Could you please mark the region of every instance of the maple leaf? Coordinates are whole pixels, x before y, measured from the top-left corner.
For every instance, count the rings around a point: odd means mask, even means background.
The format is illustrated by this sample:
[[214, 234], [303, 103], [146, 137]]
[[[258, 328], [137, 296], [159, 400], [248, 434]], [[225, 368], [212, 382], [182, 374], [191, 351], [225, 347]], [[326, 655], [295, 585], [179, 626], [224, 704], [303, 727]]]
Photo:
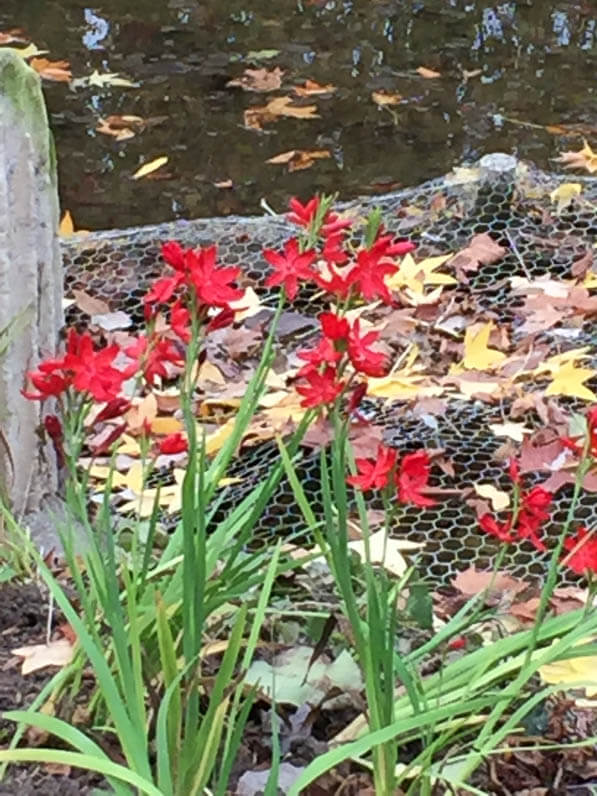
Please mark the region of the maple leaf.
[[575, 397], [588, 401], [593, 401], [597, 400], [597, 396], [594, 392], [584, 385], [583, 383], [597, 374], [597, 370], [586, 368], [579, 368], [575, 366], [574, 362], [570, 361], [563, 365], [560, 369], [555, 372], [553, 381], [550, 383], [545, 391], [545, 396], [556, 395]]
[[[577, 688], [584, 687], [588, 698], [597, 696], [597, 656], [579, 656], [568, 659], [560, 660], [540, 666], [538, 672], [544, 683], [570, 685]], [[587, 643], [593, 639], [585, 639], [578, 644]]]
[[72, 78], [72, 74], [69, 62], [64, 60], [56, 61], [52, 62], [45, 58], [36, 57], [31, 59], [29, 65], [38, 72], [42, 78], [57, 82], [70, 82]]
[[473, 237], [468, 246], [456, 254], [450, 262], [450, 266], [458, 271], [471, 272], [477, 271], [480, 265], [489, 265], [497, 262], [502, 259], [507, 250], [502, 246], [492, 239], [488, 233], [481, 233]]
[[488, 344], [490, 335], [493, 328], [493, 323], [489, 322], [483, 325], [475, 324], [467, 328], [465, 332], [464, 349], [464, 355], [462, 364], [465, 369], [474, 370], [484, 370], [494, 368], [501, 364], [506, 359], [506, 355], [498, 350], [489, 348]]
[[44, 668], [50, 666], [62, 668], [71, 662], [74, 654], [74, 645], [68, 640], [64, 638], [52, 641], [47, 644], [39, 644], [27, 646], [11, 650], [13, 655], [23, 658], [21, 673], [25, 675]]
[[97, 132], [114, 137], [116, 141], [123, 141], [134, 137], [137, 133], [144, 129], [145, 124], [145, 120], [140, 117], [132, 115], [112, 115], [104, 119], [100, 118], [96, 127]]
[[[401, 539], [387, 538], [387, 531], [383, 529], [369, 536], [369, 545], [370, 563], [379, 565], [395, 576], [400, 577], [406, 572], [408, 565], [402, 554], [403, 551], [412, 553], [422, 549], [425, 544]], [[360, 539], [348, 543], [348, 548], [354, 551], [364, 562], [366, 559], [366, 548], [364, 540]]]
[[330, 94], [336, 91], [337, 87], [332, 84], [320, 84], [308, 78], [302, 86], [297, 85], [292, 88], [293, 92], [298, 96], [303, 97], [321, 95]]
[[550, 193], [550, 198], [552, 202], [557, 204], [556, 212], [560, 213], [572, 204], [575, 198], [582, 193], [582, 185], [579, 183], [564, 183]]
[[292, 97], [286, 96], [272, 98], [265, 106], [252, 107], [244, 111], [244, 123], [247, 128], [261, 130], [263, 124], [275, 121], [279, 117], [287, 117], [309, 119], [319, 118], [316, 105], [292, 105]]
[[255, 69], [246, 68], [241, 77], [230, 80], [226, 85], [228, 87], [239, 87], [247, 91], [262, 92], [267, 92], [280, 89], [282, 78], [285, 72], [279, 66], [271, 70], [265, 68]]
[[287, 164], [289, 172], [310, 168], [316, 160], [330, 158], [331, 154], [329, 150], [289, 150], [264, 161], [269, 164]]
[[428, 285], [441, 285], [457, 284], [457, 280], [448, 274], [437, 272], [440, 267], [451, 258], [451, 254], [432, 257], [427, 258], [417, 263], [411, 253], [407, 253], [400, 262], [400, 268], [396, 273], [386, 278], [386, 283], [390, 290], [398, 290], [402, 288], [407, 288], [415, 294], [421, 296], [424, 292], [424, 287]]
[[583, 138], [583, 148], [576, 152], [570, 151], [561, 153], [556, 160], [564, 165], [565, 168], [577, 168], [584, 169], [591, 173], [597, 172], [597, 153], [593, 152], [587, 141]]

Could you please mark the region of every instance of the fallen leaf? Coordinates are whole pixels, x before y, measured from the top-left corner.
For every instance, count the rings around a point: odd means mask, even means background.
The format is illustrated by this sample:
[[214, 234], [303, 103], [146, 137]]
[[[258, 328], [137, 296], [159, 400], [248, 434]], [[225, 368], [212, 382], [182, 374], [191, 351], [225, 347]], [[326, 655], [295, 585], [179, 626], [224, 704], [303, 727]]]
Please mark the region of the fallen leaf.
[[457, 271], [470, 272], [476, 272], [480, 265], [489, 265], [500, 261], [508, 249], [494, 241], [488, 233], [481, 233], [473, 237], [466, 248], [454, 255], [453, 259], [448, 264]]
[[29, 65], [44, 79], [59, 82], [70, 82], [72, 79], [72, 74], [69, 62], [65, 60], [56, 61], [52, 62], [45, 58], [33, 58], [29, 61]]
[[291, 89], [297, 96], [304, 97], [322, 95], [334, 93], [338, 88], [332, 84], [320, 84], [313, 80], [307, 79], [302, 86], [296, 85]]
[[465, 332], [463, 365], [465, 369], [474, 370], [485, 370], [497, 367], [507, 357], [504, 353], [488, 347], [489, 338], [493, 327], [493, 323], [489, 322], [483, 325], [475, 324], [468, 327]]
[[233, 183], [232, 179], [228, 179], [226, 180], [219, 181], [213, 183], [214, 187], [221, 189], [229, 189], [233, 188]]
[[[424, 548], [424, 544], [414, 542], [404, 539], [387, 538], [387, 530], [383, 529], [369, 536], [370, 563], [382, 566], [385, 570], [398, 577], [402, 576], [408, 568], [408, 564], [402, 554], [403, 551], [413, 552]], [[348, 542], [348, 548], [356, 552], [362, 561], [366, 561], [366, 548], [364, 539]]]
[[104, 314], [110, 312], [110, 306], [104, 301], [94, 297], [82, 290], [73, 289], [72, 294], [74, 297], [76, 306], [83, 312], [91, 316]]
[[50, 666], [62, 668], [67, 665], [72, 661], [74, 653], [74, 647], [69, 640], [64, 638], [49, 642], [49, 644], [39, 644], [22, 647], [11, 650], [12, 654], [23, 658], [21, 669], [21, 674], [26, 675], [44, 668]]
[[451, 581], [451, 585], [467, 597], [472, 597], [491, 587], [490, 598], [494, 598], [506, 592], [515, 595], [529, 588], [529, 583], [514, 578], [506, 573], [498, 572], [477, 570], [473, 565], [466, 570], [461, 572]]
[[430, 69], [424, 66], [420, 66], [416, 70], [418, 74], [427, 79], [432, 79], [441, 77], [441, 73]]
[[226, 85], [228, 87], [239, 87], [247, 91], [266, 92], [279, 89], [281, 85], [284, 72], [279, 66], [271, 70], [264, 68], [254, 69], [246, 68], [241, 77], [230, 80]]
[[169, 160], [168, 156], [161, 156], [143, 165], [132, 175], [132, 179], [137, 180], [147, 176], [151, 174], [167, 164]]
[[23, 29], [14, 28], [7, 31], [0, 31], [0, 45], [4, 45], [9, 44], [14, 42], [21, 43], [28, 41], [27, 36], [26, 38]]
[[327, 150], [289, 150], [264, 161], [269, 164], [287, 164], [289, 172], [310, 168], [316, 160], [331, 158], [331, 153]]
[[510, 505], [510, 498], [509, 494], [498, 489], [494, 486], [490, 484], [473, 484], [473, 488], [478, 496], [491, 502], [492, 510], [498, 512], [507, 509]]
[[96, 127], [96, 132], [113, 137], [117, 141], [123, 141], [131, 138], [144, 129], [145, 125], [145, 121], [142, 117], [131, 115], [112, 115], [104, 119], [100, 118]]
[[597, 153], [593, 152], [587, 141], [583, 140], [584, 145], [582, 149], [576, 152], [569, 151], [561, 153], [556, 160], [564, 165], [565, 168], [577, 168], [584, 169], [590, 173], [597, 173]]
[[128, 429], [134, 432], [142, 430], [145, 424], [151, 424], [155, 419], [157, 415], [157, 399], [153, 393], [149, 393], [142, 398], [135, 398], [133, 404], [126, 413], [125, 418], [127, 423]]
[[406, 287], [416, 294], [422, 295], [426, 285], [444, 285], [457, 284], [457, 280], [447, 274], [436, 271], [452, 258], [451, 254], [432, 257], [427, 258], [417, 263], [411, 254], [407, 253], [400, 262], [400, 269], [385, 281], [390, 290], [399, 290]]
[[94, 70], [91, 75], [73, 80], [71, 86], [74, 88], [86, 87], [91, 86], [101, 88], [109, 86], [128, 88], [137, 87], [140, 85], [125, 78], [119, 77], [119, 73], [108, 73], [100, 74], [98, 70]]
[[570, 361], [565, 364], [554, 374], [554, 378], [545, 391], [545, 396], [556, 395], [575, 397], [588, 401], [593, 401], [597, 400], [597, 396], [594, 392], [584, 385], [584, 382], [593, 377], [597, 374], [597, 370], [579, 367], [576, 367], [574, 363]]
[[570, 205], [576, 197], [580, 195], [582, 191], [582, 185], [579, 183], [564, 183], [550, 193], [550, 200], [557, 205], [556, 211], [560, 213]]
[[307, 119], [319, 118], [316, 105], [292, 105], [292, 97], [286, 96], [272, 98], [265, 106], [254, 106], [244, 111], [244, 123], [246, 127], [259, 130], [262, 129], [262, 125], [268, 123], [275, 121], [279, 117], [287, 117]]
[[248, 52], [246, 56], [246, 60], [253, 61], [268, 60], [277, 56], [281, 51], [277, 49], [263, 49], [261, 50], [252, 50]]
[[61, 220], [59, 227], [59, 235], [64, 238], [71, 238], [74, 234], [81, 235], [85, 235], [89, 234], [89, 230], [83, 230], [75, 229], [74, 222], [71, 214], [69, 210], [66, 210]]
[[91, 320], [92, 324], [100, 328], [105, 331], [112, 331], [120, 329], [125, 329], [130, 328], [133, 324], [133, 320], [129, 314], [121, 310], [97, 314], [92, 314]]
[[[581, 656], [557, 661], [539, 667], [538, 671], [540, 676], [545, 683], [555, 685], [560, 684], [578, 688], [584, 687], [587, 697], [591, 698], [597, 696], [597, 656]], [[587, 640], [578, 643], [586, 643]]]
[[526, 427], [524, 423], [507, 422], [499, 424], [489, 424], [490, 429], [497, 437], [505, 437], [519, 442], [523, 441], [525, 434], [530, 434], [533, 430]]
[[402, 100], [402, 96], [397, 93], [393, 93], [382, 90], [372, 91], [371, 98], [375, 104], [381, 107], [398, 105]]

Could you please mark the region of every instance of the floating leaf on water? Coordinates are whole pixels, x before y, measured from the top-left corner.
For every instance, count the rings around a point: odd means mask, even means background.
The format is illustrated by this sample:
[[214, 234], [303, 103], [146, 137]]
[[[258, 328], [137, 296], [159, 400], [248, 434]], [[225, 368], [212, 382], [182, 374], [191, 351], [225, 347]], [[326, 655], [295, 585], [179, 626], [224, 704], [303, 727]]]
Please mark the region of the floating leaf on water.
[[151, 174], [167, 164], [169, 160], [168, 156], [160, 156], [140, 167], [132, 176], [132, 180], [137, 180], [145, 177]]
[[416, 71], [421, 76], [427, 79], [433, 79], [441, 77], [441, 73], [428, 68], [424, 66], [419, 66]]

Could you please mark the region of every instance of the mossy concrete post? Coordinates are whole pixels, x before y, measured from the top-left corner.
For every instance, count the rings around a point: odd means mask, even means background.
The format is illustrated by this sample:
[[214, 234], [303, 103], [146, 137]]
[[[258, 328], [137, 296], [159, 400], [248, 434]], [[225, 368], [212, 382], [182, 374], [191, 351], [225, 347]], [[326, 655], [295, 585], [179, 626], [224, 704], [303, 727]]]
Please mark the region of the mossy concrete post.
[[56, 461], [52, 450], [42, 444], [39, 433], [41, 414], [39, 402], [26, 400], [21, 394], [27, 370], [36, 367], [42, 358], [55, 353], [63, 320], [62, 309], [62, 267], [58, 236], [59, 212], [55, 155], [39, 78], [17, 54], [8, 50], [0, 50], [0, 486], [17, 516], [39, 509], [45, 496], [57, 491]]

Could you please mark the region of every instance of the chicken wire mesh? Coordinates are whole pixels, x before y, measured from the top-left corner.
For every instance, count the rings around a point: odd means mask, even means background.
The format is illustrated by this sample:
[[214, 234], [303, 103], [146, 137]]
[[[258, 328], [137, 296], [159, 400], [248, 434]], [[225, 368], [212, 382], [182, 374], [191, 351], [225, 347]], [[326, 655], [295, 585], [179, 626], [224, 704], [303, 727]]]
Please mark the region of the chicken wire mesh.
[[[571, 181], [569, 175], [546, 174], [503, 154], [487, 156], [475, 168], [457, 169], [447, 176], [404, 191], [344, 204], [339, 207], [363, 220], [374, 206], [382, 209], [387, 229], [416, 243], [418, 258], [457, 252], [468, 245], [473, 235], [486, 232], [507, 250], [501, 260], [470, 274], [468, 284], [458, 286], [453, 297], [458, 302], [474, 291], [479, 306], [492, 310], [501, 322], [511, 322], [518, 297], [511, 294], [510, 277], [518, 275], [533, 279], [547, 274], [556, 278], [569, 277], [571, 266], [597, 242], [597, 179], [573, 177], [580, 190], [562, 201], [557, 188]], [[202, 219], [77, 236], [62, 242], [67, 295], [77, 288], [108, 302], [112, 310], [124, 309], [135, 320], [142, 318], [142, 298], [152, 280], [162, 274], [160, 247], [165, 240], [177, 240], [188, 246], [202, 246], [217, 242], [220, 263], [241, 266], [245, 285], [252, 285], [267, 301], [272, 297], [260, 286], [267, 268], [261, 253], [264, 247], [279, 248], [295, 229], [281, 216]], [[435, 474], [431, 484], [447, 489], [464, 489], [482, 481], [507, 488], [504, 466], [494, 455], [502, 442], [490, 432], [488, 424], [503, 421], [504, 408], [468, 401], [451, 401], [446, 412], [433, 421], [410, 414], [403, 404], [368, 404], [369, 413], [385, 428], [386, 442], [405, 452], [424, 446], [444, 449], [446, 458], [454, 464], [454, 475]], [[419, 559], [426, 573], [439, 583], [472, 564], [481, 568], [490, 566], [498, 545], [479, 532], [475, 512], [460, 497], [447, 497], [431, 508], [406, 507], [395, 533], [425, 545]], [[243, 450], [228, 474], [241, 480], [234, 488], [229, 487], [219, 512], [236, 502], [270, 472], [279, 454], [274, 443], [265, 443]], [[289, 485], [283, 482], [260, 521], [259, 533], [279, 535], [299, 531], [303, 523]], [[549, 559], [524, 543], [504, 563], [517, 576], [542, 576]], [[301, 482], [316, 508], [319, 500], [319, 454], [303, 448], [297, 466]], [[545, 535], [554, 539], [571, 503], [572, 488], [562, 488], [556, 496], [552, 522]], [[597, 496], [585, 491], [575, 517], [587, 525], [597, 524]], [[305, 314], [321, 310], [309, 292], [302, 293], [295, 306]], [[580, 329], [574, 344], [594, 344], [592, 323]], [[566, 338], [559, 339], [557, 328], [550, 334], [554, 352], [571, 345]], [[81, 320], [76, 306], [69, 309], [69, 323]]]

